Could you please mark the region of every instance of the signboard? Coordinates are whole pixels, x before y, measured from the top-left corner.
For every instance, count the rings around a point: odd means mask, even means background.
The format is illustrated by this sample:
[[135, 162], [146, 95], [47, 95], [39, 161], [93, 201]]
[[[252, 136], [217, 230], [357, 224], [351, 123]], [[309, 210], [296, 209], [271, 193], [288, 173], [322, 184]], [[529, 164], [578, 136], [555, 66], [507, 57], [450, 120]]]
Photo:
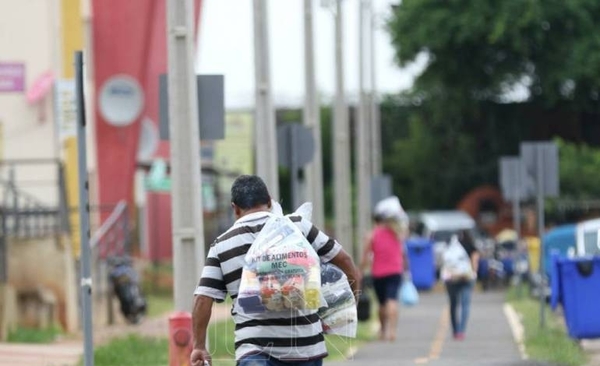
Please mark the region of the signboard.
[[537, 182], [538, 169], [540, 169], [543, 193], [543, 197], [557, 197], [559, 194], [559, 175], [558, 148], [556, 144], [552, 142], [525, 142], [520, 144], [520, 153], [525, 169], [525, 184], [531, 184], [531, 182]]
[[12, 63], [0, 62], [0, 92], [23, 92], [25, 89], [25, 65], [22, 63]]
[[55, 98], [55, 117], [59, 141], [61, 142], [70, 137], [75, 137], [77, 130], [77, 117], [75, 93], [75, 83], [73, 79], [62, 79], [56, 81], [54, 88]]
[[520, 157], [501, 157], [499, 161], [499, 167], [500, 185], [503, 196], [507, 201], [514, 201], [519, 202], [535, 195], [535, 186], [529, 181], [525, 179], [525, 168]]
[[[201, 140], [219, 140], [225, 138], [224, 75], [196, 75], [198, 115], [199, 121], [199, 131]], [[169, 115], [168, 92], [168, 85], [167, 74], [161, 74], [159, 80], [159, 104], [160, 122], [159, 126], [160, 136], [162, 140], [169, 140]]]
[[106, 122], [114, 126], [119, 127], [127, 126], [134, 122], [139, 116], [144, 106], [144, 97], [142, 89], [137, 80], [130, 76], [126, 75], [116, 75], [109, 78], [103, 85], [100, 91], [99, 100], [99, 109]]
[[314, 138], [311, 130], [305, 126], [299, 123], [287, 123], [281, 125], [277, 128], [278, 148], [278, 161], [281, 166], [293, 169], [299, 169], [312, 161], [314, 154]]
[[392, 179], [390, 175], [384, 174], [383, 175], [375, 176], [371, 178], [371, 209], [374, 209], [378, 202], [384, 199], [393, 195], [392, 183]]

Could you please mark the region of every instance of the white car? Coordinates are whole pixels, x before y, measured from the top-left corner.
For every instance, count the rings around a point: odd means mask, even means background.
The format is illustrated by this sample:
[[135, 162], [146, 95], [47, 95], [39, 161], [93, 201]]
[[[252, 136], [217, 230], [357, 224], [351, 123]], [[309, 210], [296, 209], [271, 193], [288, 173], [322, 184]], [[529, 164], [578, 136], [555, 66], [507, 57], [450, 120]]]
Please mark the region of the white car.
[[453, 235], [465, 230], [474, 231], [476, 227], [476, 223], [474, 219], [464, 211], [456, 210], [450, 210], [446, 211], [431, 211], [420, 213], [418, 217], [419, 224], [418, 235], [432, 239], [434, 242], [433, 248], [436, 267], [438, 271], [441, 264], [441, 258], [444, 250], [452, 235]]
[[593, 219], [578, 223], [576, 227], [576, 250], [578, 256], [593, 256], [600, 255], [600, 219]]

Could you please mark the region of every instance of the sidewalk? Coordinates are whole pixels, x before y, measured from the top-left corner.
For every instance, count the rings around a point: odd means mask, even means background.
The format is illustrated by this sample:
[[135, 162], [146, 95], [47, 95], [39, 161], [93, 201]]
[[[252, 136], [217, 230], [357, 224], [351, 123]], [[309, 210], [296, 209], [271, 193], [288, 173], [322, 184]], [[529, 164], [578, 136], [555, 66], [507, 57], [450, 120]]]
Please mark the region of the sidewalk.
[[[0, 366], [76, 366], [83, 354], [83, 342], [80, 335], [70, 339], [66, 339], [50, 344], [43, 344], [39, 345], [33, 344], [0, 343]], [[142, 323], [135, 325], [121, 323], [111, 326], [106, 326], [94, 328], [93, 339], [95, 347], [106, 343], [116, 337], [121, 337], [130, 334], [138, 334], [151, 337], [168, 337], [168, 321], [169, 313], [157, 318], [144, 319]], [[214, 305], [211, 322], [219, 321], [229, 316], [229, 305]]]
[[401, 309], [398, 337], [395, 342], [372, 342], [361, 347], [351, 360], [338, 362], [325, 362], [325, 366], [355, 366], [367, 364], [371, 366], [408, 365], [454, 366], [505, 366], [546, 365], [523, 360], [504, 312], [504, 293], [489, 292], [485, 293], [477, 292], [473, 294], [470, 320], [464, 342], [452, 340], [446, 296], [444, 292], [422, 293], [420, 303], [415, 307]]
[[[419, 305], [412, 308], [402, 308], [400, 316], [398, 338], [395, 342], [384, 342], [376, 341], [363, 345], [349, 361], [325, 361], [325, 366], [355, 366], [367, 364], [371, 366], [404, 365], [461, 366], [551, 366], [545, 363], [523, 360], [504, 311], [504, 293], [489, 292], [485, 293], [477, 292], [473, 294], [470, 322], [467, 331], [466, 340], [460, 342], [452, 340], [445, 293], [441, 292], [422, 293]], [[62, 341], [48, 345], [16, 344], [0, 343], [0, 366], [75, 366], [83, 353], [83, 345], [80, 339]], [[102, 345], [114, 337], [133, 333], [161, 337], [168, 335], [168, 314], [163, 317], [145, 320], [139, 325], [120, 324], [108, 327], [102, 327], [94, 330], [94, 345]], [[591, 357], [589, 366], [600, 365], [600, 340], [584, 341], [582, 345]], [[229, 305], [217, 305], [213, 310], [212, 322], [229, 317]]]

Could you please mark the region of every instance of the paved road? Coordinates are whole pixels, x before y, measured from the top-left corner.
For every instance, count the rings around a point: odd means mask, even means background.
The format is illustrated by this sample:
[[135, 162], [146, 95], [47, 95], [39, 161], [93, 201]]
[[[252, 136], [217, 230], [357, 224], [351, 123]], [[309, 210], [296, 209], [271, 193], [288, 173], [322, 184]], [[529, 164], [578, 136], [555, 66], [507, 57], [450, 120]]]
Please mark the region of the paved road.
[[352, 360], [341, 362], [326, 362], [326, 366], [354, 366], [367, 364], [371, 366], [406, 365], [455, 366], [506, 366], [545, 365], [524, 361], [518, 348], [503, 309], [504, 293], [476, 293], [473, 297], [471, 317], [464, 342], [452, 340], [445, 294], [441, 292], [421, 294], [421, 303], [417, 307], [401, 309], [398, 338], [395, 342], [374, 342], [359, 349]]

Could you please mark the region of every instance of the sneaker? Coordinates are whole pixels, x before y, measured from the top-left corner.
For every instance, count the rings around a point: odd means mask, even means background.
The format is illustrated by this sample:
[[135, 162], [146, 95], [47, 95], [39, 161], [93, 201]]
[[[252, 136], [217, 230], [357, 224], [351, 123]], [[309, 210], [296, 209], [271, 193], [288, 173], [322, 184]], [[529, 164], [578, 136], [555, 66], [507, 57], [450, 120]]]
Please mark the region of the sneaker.
[[461, 332], [454, 334], [454, 339], [457, 340], [461, 341], [465, 339], [465, 334]]

